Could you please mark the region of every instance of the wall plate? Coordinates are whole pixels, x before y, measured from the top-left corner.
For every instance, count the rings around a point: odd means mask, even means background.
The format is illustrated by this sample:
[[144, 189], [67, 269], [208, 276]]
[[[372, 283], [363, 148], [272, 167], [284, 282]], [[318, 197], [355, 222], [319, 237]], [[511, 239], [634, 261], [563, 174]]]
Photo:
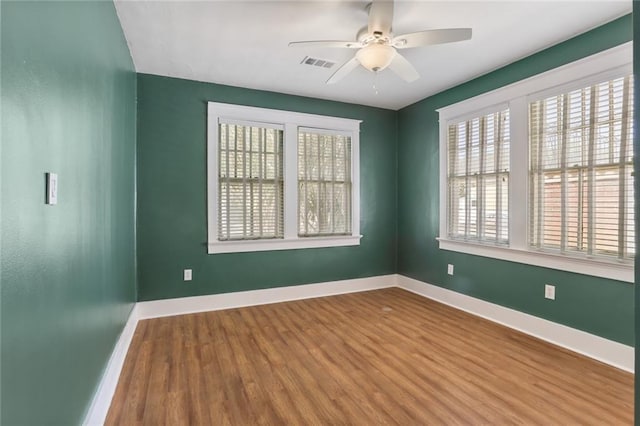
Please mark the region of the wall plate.
[[58, 175], [55, 173], [48, 172], [50, 173], [46, 173], [46, 204], [53, 205], [57, 205], [58, 183]]

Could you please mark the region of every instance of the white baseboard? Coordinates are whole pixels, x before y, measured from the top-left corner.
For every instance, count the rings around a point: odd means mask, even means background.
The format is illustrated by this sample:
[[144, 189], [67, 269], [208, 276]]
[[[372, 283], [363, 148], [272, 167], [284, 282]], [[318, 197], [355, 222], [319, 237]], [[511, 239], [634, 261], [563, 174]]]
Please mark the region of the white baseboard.
[[266, 289], [170, 299], [141, 302], [137, 303], [138, 317], [143, 319], [235, 308], [328, 296], [349, 293], [392, 287], [396, 286], [396, 274], [354, 279], [303, 285], [271, 288]]
[[86, 416], [82, 424], [86, 426], [96, 426], [104, 424], [110, 405], [116, 389], [122, 368], [139, 319], [137, 313], [137, 308], [135, 304], [120, 335], [108, 362]]
[[135, 305], [115, 347], [85, 419], [83, 425], [102, 425], [108, 412], [134, 331], [139, 320], [160, 317], [243, 307], [320, 297], [387, 288], [396, 286], [436, 301], [487, 319], [630, 372], [634, 372], [634, 348], [629, 346], [511, 309], [397, 274], [312, 284], [201, 296], [140, 302]]
[[594, 359], [632, 373], [634, 372], [634, 348], [620, 343], [518, 311], [488, 302], [404, 276], [398, 274], [397, 285], [401, 288], [475, 315], [517, 330]]

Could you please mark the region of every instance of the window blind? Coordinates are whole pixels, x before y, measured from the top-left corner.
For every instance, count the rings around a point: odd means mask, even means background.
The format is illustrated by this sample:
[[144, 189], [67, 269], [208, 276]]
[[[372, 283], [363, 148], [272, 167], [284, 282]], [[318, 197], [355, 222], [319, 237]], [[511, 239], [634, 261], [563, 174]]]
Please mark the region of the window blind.
[[340, 235], [351, 235], [352, 213], [351, 196], [351, 137], [344, 135], [319, 132], [311, 129], [299, 129], [298, 137], [298, 235], [302, 237]]
[[607, 81], [588, 87], [529, 103], [530, 183], [529, 243], [532, 247], [556, 249], [562, 252], [577, 252], [595, 256], [614, 256], [620, 259], [631, 259], [635, 253], [634, 236], [632, 129], [633, 105], [633, 79], [629, 76]]
[[249, 124], [242, 124], [220, 121], [219, 126], [219, 144], [218, 157], [219, 161], [218, 222], [218, 237], [220, 241], [257, 239], [284, 238], [283, 216], [283, 132], [281, 128]]
[[448, 234], [450, 238], [505, 244], [508, 243], [509, 230], [508, 203], [509, 173], [510, 162], [509, 155], [510, 145], [509, 110], [505, 109], [468, 120], [448, 125]]

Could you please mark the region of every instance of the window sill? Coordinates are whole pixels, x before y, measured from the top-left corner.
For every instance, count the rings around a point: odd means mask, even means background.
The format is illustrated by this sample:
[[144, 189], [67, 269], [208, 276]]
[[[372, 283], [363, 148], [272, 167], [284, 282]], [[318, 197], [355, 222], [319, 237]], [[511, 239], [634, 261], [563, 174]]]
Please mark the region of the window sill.
[[286, 240], [286, 239], [255, 240], [245, 241], [231, 241], [208, 243], [208, 254], [248, 252], [315, 248], [331, 247], [350, 246], [360, 245], [360, 241], [362, 235], [358, 236], [345, 236], [323, 237], [306, 237]]
[[562, 254], [514, 249], [506, 247], [485, 245], [476, 243], [459, 241], [441, 238], [437, 238], [440, 250], [446, 250], [532, 265], [542, 267], [610, 279], [634, 283], [634, 270], [633, 265], [593, 258], [580, 258]]

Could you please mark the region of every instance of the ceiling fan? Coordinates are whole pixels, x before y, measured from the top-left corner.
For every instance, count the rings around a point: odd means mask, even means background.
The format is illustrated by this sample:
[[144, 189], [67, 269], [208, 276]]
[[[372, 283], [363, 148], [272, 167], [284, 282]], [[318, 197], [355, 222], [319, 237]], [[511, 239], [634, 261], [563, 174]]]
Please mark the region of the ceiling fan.
[[336, 83], [360, 65], [368, 70], [376, 73], [388, 68], [409, 83], [416, 80], [420, 77], [413, 65], [399, 53], [397, 49], [405, 49], [461, 41], [470, 39], [472, 34], [472, 28], [457, 28], [426, 30], [395, 36], [392, 32], [392, 24], [394, 8], [393, 0], [374, 0], [368, 7], [368, 26], [359, 31], [355, 41], [342, 41], [326, 40], [290, 42], [289, 47], [322, 47], [358, 49], [354, 57], [341, 66], [325, 83], [330, 84]]

